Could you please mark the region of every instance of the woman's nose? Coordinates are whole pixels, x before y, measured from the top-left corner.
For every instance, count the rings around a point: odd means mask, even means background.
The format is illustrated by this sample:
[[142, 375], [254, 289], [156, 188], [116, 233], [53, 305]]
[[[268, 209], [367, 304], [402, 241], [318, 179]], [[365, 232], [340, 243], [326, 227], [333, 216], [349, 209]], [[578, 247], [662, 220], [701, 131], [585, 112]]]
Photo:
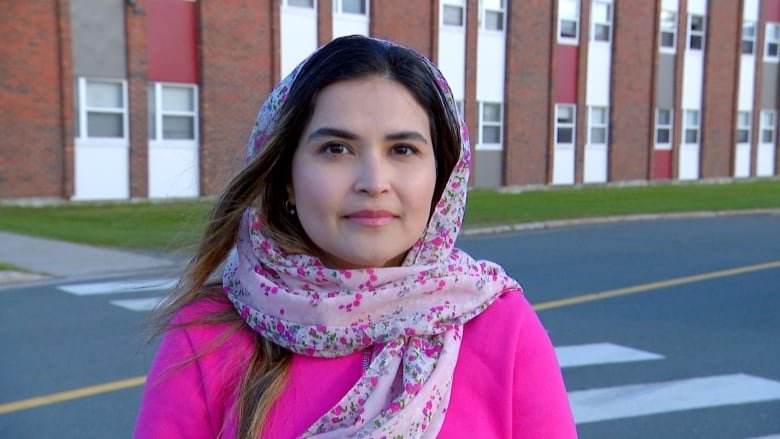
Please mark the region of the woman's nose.
[[356, 162], [357, 169], [354, 187], [354, 191], [374, 196], [390, 191], [390, 179], [391, 171], [386, 159], [379, 154], [372, 153], [363, 155], [360, 160]]

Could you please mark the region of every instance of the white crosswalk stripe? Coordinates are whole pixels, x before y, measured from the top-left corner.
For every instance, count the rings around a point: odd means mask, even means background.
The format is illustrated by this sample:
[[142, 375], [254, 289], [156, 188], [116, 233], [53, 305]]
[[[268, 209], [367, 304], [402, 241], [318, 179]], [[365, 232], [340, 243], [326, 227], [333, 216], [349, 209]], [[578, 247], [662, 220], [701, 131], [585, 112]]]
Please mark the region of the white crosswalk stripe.
[[176, 285], [177, 279], [152, 279], [148, 280], [123, 281], [75, 284], [58, 286], [58, 289], [68, 293], [80, 296], [137, 292], [142, 292], [162, 290], [173, 288]]
[[780, 400], [780, 383], [766, 379], [744, 374], [732, 374], [653, 383], [646, 383], [570, 392], [569, 397], [576, 423], [578, 424], [694, 409], [760, 402]]
[[617, 345], [610, 343], [595, 343], [573, 346], [561, 346], [555, 348], [556, 354], [561, 368], [594, 365], [663, 359], [662, 355], [657, 354]]
[[110, 302], [112, 304], [128, 310], [140, 312], [146, 312], [154, 310], [164, 299], [164, 297], [151, 297], [153, 298], [138, 299], [114, 300]]

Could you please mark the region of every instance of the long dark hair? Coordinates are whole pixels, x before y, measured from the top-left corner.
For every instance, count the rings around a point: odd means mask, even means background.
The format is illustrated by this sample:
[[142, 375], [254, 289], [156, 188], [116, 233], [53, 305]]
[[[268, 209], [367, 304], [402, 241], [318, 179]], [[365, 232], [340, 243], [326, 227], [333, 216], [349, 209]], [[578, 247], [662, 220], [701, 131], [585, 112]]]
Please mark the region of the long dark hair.
[[[430, 64], [412, 50], [383, 41], [360, 36], [349, 36], [336, 39], [316, 52], [305, 62], [294, 81], [264, 148], [243, 170], [230, 181], [211, 211], [206, 231], [194, 257], [184, 273], [179, 287], [157, 314], [160, 332], [172, 327], [171, 320], [182, 307], [203, 299], [228, 302], [220, 288], [209, 284], [209, 278], [213, 276], [235, 243], [242, 214], [247, 208], [256, 207], [264, 223], [264, 233], [287, 251], [315, 254], [317, 250], [307, 237], [298, 221], [286, 214], [287, 187], [291, 182], [292, 158], [304, 129], [313, 115], [318, 93], [330, 84], [377, 75], [396, 81], [406, 87], [428, 115], [435, 159], [437, 176], [432, 206], [440, 199], [449, 177], [459, 158], [461, 143], [458, 120], [437, 80]], [[283, 387], [289, 368], [291, 353], [257, 335], [255, 339], [255, 349], [242, 379], [238, 399], [238, 438], [258, 438], [267, 413]], [[229, 324], [236, 331], [244, 328], [243, 320], [230, 305], [225, 310], [188, 324]]]

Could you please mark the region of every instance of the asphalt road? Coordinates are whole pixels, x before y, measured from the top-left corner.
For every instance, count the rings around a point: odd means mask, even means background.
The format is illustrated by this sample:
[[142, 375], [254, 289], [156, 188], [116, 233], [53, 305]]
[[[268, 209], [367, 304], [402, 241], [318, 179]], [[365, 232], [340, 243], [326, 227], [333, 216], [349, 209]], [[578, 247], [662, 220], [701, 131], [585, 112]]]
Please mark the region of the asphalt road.
[[[527, 297], [535, 305], [558, 350], [582, 438], [750, 438], [780, 435], [780, 216], [760, 215], [622, 223], [463, 238], [459, 245], [477, 257], [496, 260], [523, 284]], [[145, 336], [138, 330], [149, 313], [139, 310], [162, 293], [156, 289], [171, 273], [145, 273], [132, 276], [151, 285], [110, 283], [116, 279], [89, 279], [32, 286], [0, 289], [0, 438], [81, 438], [130, 437], [142, 389], [136, 381], [122, 381], [145, 375], [155, 346], [145, 346]], [[60, 392], [73, 390], [64, 401], [56, 402]], [[90, 387], [108, 382], [110, 391]], [[592, 296], [603, 291], [618, 297]], [[29, 402], [30, 408], [20, 408], [21, 402]], [[576, 297], [574, 303], [561, 302]]]

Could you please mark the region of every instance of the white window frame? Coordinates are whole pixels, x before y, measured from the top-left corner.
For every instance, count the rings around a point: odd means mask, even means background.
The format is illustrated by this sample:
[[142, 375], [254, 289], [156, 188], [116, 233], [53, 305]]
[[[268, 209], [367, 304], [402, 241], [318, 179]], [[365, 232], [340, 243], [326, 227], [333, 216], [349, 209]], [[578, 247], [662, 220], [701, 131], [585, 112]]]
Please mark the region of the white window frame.
[[[776, 114], [776, 110], [761, 110], [760, 115], [760, 134], [759, 143], [769, 144], [768, 143], [774, 144], [776, 140], [776, 131], [777, 125]], [[768, 141], [764, 141], [767, 133], [772, 138]]]
[[[752, 115], [750, 111], [737, 111], [736, 130], [736, 143], [751, 143], [751, 137]], [[747, 140], [740, 140], [740, 137], [743, 137]], [[744, 133], [744, 136], [740, 135]]]
[[[740, 53], [744, 55], [755, 55], [755, 49], [757, 25], [755, 21], [744, 21], [742, 27], [742, 43], [740, 49]], [[749, 29], [752, 29], [752, 35], [746, 31]], [[749, 45], [750, 49], [748, 52], [744, 49]]]
[[339, 14], [344, 15], [355, 17], [370, 17], [370, 0], [363, 0], [365, 3], [365, 13], [344, 12], [343, 7], [343, 0], [333, 0], [333, 10], [335, 14]]
[[[442, 0], [440, 3], [440, 25], [444, 27], [455, 28], [461, 29], [465, 27], [466, 17], [466, 8], [463, 0]], [[445, 23], [444, 18], [445, 16], [444, 11], [445, 7], [456, 8], [460, 10], [460, 24], [453, 24]]]
[[[683, 113], [683, 136], [682, 143], [687, 144], [694, 144], [698, 145], [701, 144], [701, 111], [697, 109], [686, 109]], [[690, 142], [688, 138], [689, 132], [694, 133], [696, 138], [694, 142]], [[696, 118], [696, 123], [694, 124], [689, 122], [689, 115], [695, 114]]]
[[[654, 139], [655, 149], [663, 149], [667, 150], [671, 149], [673, 141], [674, 109], [670, 108], [656, 108], [655, 119], [655, 135]], [[668, 142], [658, 142], [660, 130], [668, 131]], [[668, 124], [661, 123], [661, 112], [668, 112]]]
[[[706, 39], [707, 19], [706, 15], [696, 14], [688, 14], [688, 33], [687, 50], [694, 51], [704, 51], [706, 46]], [[701, 18], [702, 26], [701, 30], [693, 30], [694, 17]], [[701, 43], [700, 47], [693, 48], [692, 46], [695, 37], [699, 37], [701, 39]]]
[[[149, 111], [153, 111], [154, 119], [154, 132], [150, 136], [150, 141], [157, 141], [174, 142], [178, 141], [195, 142], [199, 142], [199, 109], [198, 86], [193, 84], [172, 83], [154, 82], [154, 108]], [[192, 90], [193, 106], [192, 111], [176, 111], [163, 109], [163, 88], [184, 88]], [[172, 139], [163, 137], [164, 132], [163, 123], [164, 116], [192, 117], [193, 121], [193, 139]]]
[[[502, 102], [495, 102], [479, 101], [479, 144], [482, 149], [491, 149], [498, 150], [502, 149], [504, 132], [503, 134], [504, 106]], [[484, 140], [484, 127], [497, 127], [499, 135], [499, 143], [494, 143], [496, 142], [486, 143]], [[485, 105], [497, 105], [499, 113], [499, 121], [486, 121], [484, 118], [485, 111], [484, 110]]]
[[[576, 109], [576, 105], [572, 104], [555, 104], [555, 111], [554, 119], [555, 125], [555, 143], [558, 145], [574, 145], [576, 141], [576, 122], [577, 116]], [[559, 130], [568, 128], [571, 129], [571, 142], [559, 142]], [[571, 122], [560, 122], [559, 116], [563, 108], [571, 109]]]
[[[557, 39], [559, 43], [573, 45], [578, 45], [580, 33], [580, 4], [579, 0], [559, 0], [558, 4], [557, 19]], [[570, 21], [574, 23], [575, 29], [575, 36], [562, 36], [562, 21]], [[570, 4], [573, 3], [575, 12], [574, 16], [563, 16], [562, 13], [565, 4]]]
[[[765, 30], [764, 57], [764, 61], [769, 62], [780, 62], [780, 23], [774, 22], [767, 22]], [[774, 49], [775, 54], [770, 55], [770, 46], [775, 48]]]
[[[612, 25], [614, 18], [613, 4], [611, 0], [593, 0], [591, 7], [591, 25], [590, 40], [594, 42], [607, 44], [612, 42]], [[595, 18], [595, 8], [599, 5], [607, 7], [607, 21], [597, 21]], [[605, 40], [597, 39], [597, 32], [596, 31], [599, 26], [607, 27], [607, 36]]]
[[[485, 5], [486, 1], [482, 0], [480, 3], [480, 29], [490, 32], [499, 32], [503, 33], [506, 29], [506, 14], [507, 6], [506, 4], [507, 0], [493, 0], [500, 2], [500, 9], [498, 8], [488, 7]], [[493, 29], [486, 27], [487, 22], [486, 17], [488, 12], [496, 13], [501, 15], [501, 29]]]
[[[609, 107], [605, 106], [590, 106], [588, 109], [588, 144], [593, 145], [607, 145], [609, 142]], [[593, 130], [603, 129], [604, 132], [603, 137], [603, 142], [598, 142], [594, 141]], [[594, 122], [593, 114], [598, 111], [603, 111], [604, 118], [603, 119], [603, 123], [598, 123]]]
[[282, 0], [282, 6], [285, 8], [291, 8], [295, 10], [312, 10], [316, 11], [317, 7], [317, 0], [312, 0], [312, 7], [295, 5], [290, 5], [290, 0]]
[[[125, 141], [129, 139], [128, 127], [128, 98], [127, 81], [123, 79], [95, 78], [78, 77], [78, 108], [79, 126], [78, 139], [102, 139], [123, 140]], [[118, 84], [121, 86], [122, 100], [122, 107], [109, 107], [87, 106], [87, 89], [90, 83], [107, 83]], [[122, 137], [93, 137], [89, 136], [88, 123], [88, 113], [122, 114]]]
[[[677, 38], [679, 23], [679, 15], [676, 11], [666, 10], [661, 10], [659, 17], [659, 33], [658, 37], [659, 51], [665, 53], [676, 53]], [[673, 23], [672, 29], [664, 29], [663, 27], [665, 14], [667, 16], [671, 16]], [[672, 38], [672, 46], [663, 46], [663, 38], [664, 34], [671, 34]]]

